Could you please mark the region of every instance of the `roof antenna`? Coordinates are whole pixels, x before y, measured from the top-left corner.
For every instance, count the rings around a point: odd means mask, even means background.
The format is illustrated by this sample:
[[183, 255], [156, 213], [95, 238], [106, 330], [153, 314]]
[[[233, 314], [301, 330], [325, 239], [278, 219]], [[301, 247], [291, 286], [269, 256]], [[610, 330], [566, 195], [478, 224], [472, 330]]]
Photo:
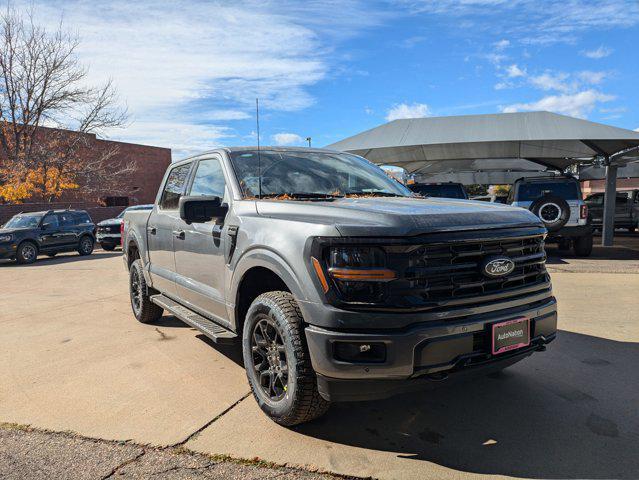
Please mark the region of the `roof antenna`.
[[260, 99], [256, 98], [256, 116], [257, 138], [257, 144], [258, 166], [258, 198], [261, 199], [262, 197], [262, 180], [261, 165], [260, 142], [260, 134], [259, 111], [259, 100]]

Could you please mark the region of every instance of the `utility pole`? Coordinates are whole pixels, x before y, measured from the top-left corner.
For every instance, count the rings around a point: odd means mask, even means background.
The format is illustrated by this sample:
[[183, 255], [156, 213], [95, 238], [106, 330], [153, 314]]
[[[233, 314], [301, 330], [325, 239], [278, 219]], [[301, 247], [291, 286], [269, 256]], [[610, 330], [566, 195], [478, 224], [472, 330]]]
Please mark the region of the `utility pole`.
[[310, 149], [311, 145], [311, 140], [312, 140], [310, 136], [306, 138], [306, 141], [308, 142], [308, 146]]

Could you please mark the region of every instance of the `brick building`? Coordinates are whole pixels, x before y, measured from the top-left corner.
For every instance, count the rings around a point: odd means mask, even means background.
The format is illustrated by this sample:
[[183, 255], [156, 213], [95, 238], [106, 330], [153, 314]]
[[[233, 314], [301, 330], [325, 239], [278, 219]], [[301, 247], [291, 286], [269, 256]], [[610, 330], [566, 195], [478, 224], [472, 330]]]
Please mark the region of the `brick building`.
[[0, 204], [0, 225], [18, 212], [35, 211], [59, 208], [71, 208], [88, 210], [95, 222], [112, 217], [118, 213], [126, 206], [149, 203], [153, 203], [158, 189], [166, 169], [171, 162], [171, 149], [99, 139], [94, 135], [89, 135], [86, 156], [94, 152], [117, 147], [117, 152], [109, 161], [116, 168], [121, 165], [132, 162], [136, 165], [136, 170], [123, 179], [124, 186], [117, 195], [107, 191], [93, 191], [89, 193], [83, 192], [82, 188], [65, 191], [62, 197], [51, 203], [33, 199], [21, 204]]

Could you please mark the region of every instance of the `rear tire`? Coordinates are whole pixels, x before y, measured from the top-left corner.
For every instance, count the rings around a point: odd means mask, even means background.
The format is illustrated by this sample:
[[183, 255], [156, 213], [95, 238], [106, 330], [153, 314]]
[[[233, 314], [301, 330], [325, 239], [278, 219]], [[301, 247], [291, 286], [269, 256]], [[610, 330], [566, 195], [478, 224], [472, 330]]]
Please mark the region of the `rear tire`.
[[318, 392], [316, 375], [312, 367], [303, 331], [303, 317], [295, 299], [289, 292], [273, 291], [262, 294], [255, 299], [249, 308], [243, 330], [243, 357], [248, 379], [254, 396], [261, 409], [275, 422], [284, 426], [291, 426], [310, 421], [321, 416], [328, 410], [330, 403], [322, 398]]
[[111, 244], [101, 244], [101, 248], [106, 251], [114, 251], [116, 247], [115, 245]]
[[86, 235], [81, 237], [78, 244], [77, 251], [81, 256], [86, 256], [91, 254], [94, 248], [94, 241], [90, 236]]
[[30, 264], [35, 262], [37, 258], [38, 254], [38, 246], [34, 242], [30, 241], [25, 241], [20, 244], [16, 252], [16, 259], [17, 263], [22, 264]]
[[151, 323], [161, 318], [163, 313], [163, 309], [150, 301], [150, 296], [158, 292], [147, 286], [143, 272], [142, 263], [140, 259], [136, 259], [131, 265], [129, 273], [130, 299], [133, 312], [136, 319], [142, 323]]
[[591, 255], [593, 247], [593, 238], [592, 233], [581, 237], [575, 238], [573, 242], [574, 246], [574, 252], [576, 256], [581, 257], [587, 257]]

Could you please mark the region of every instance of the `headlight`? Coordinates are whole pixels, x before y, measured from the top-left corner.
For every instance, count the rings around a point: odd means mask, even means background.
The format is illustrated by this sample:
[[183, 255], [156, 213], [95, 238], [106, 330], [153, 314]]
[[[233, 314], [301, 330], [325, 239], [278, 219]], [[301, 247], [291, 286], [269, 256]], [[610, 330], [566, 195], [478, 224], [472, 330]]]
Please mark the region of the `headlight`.
[[5, 235], [0, 235], [0, 242], [9, 242], [13, 240], [13, 236], [9, 234]]
[[[396, 271], [386, 268], [386, 254], [381, 248], [375, 247], [343, 246], [330, 247], [327, 260], [328, 273], [337, 291], [345, 301], [354, 302], [380, 302], [384, 296], [386, 291], [386, 283], [397, 278]], [[312, 259], [313, 266], [326, 292], [328, 288], [328, 284], [317, 260]]]

